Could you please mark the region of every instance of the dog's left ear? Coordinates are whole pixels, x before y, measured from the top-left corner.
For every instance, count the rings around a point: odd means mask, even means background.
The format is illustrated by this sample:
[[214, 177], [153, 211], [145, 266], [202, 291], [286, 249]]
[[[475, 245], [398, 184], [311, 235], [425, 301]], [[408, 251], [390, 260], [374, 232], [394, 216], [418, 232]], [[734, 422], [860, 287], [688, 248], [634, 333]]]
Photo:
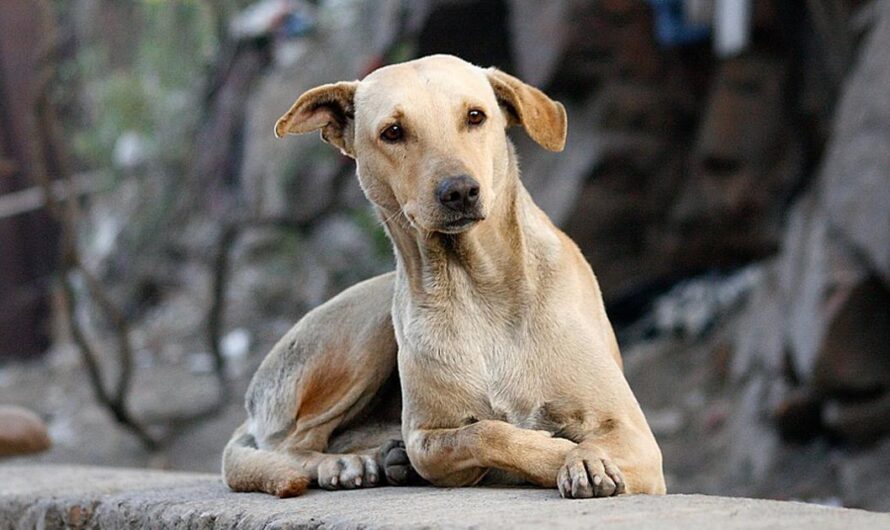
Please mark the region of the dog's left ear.
[[327, 84], [314, 88], [302, 94], [285, 114], [276, 122], [274, 130], [276, 137], [280, 138], [288, 134], [302, 134], [320, 129], [323, 140], [339, 148], [343, 154], [354, 158], [353, 142], [354, 138], [354, 98], [358, 81]]
[[562, 104], [551, 99], [541, 91], [495, 68], [488, 68], [486, 73], [499, 103], [508, 117], [508, 126], [522, 125], [533, 140], [543, 147], [551, 151], [558, 152], [564, 150], [567, 132], [567, 119], [565, 110]]

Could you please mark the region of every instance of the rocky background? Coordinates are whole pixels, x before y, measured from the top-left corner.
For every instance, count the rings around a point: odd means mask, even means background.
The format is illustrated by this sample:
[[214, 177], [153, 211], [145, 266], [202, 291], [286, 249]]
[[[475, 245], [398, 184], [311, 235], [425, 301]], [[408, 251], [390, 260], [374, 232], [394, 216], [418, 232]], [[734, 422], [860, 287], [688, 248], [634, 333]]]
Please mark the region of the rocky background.
[[[733, 54], [720, 49], [713, 30], [671, 27], [670, 1], [385, 0], [132, 2], [73, 0], [23, 3], [43, 14], [31, 21], [50, 42], [35, 62], [49, 79], [35, 105], [35, 123], [52, 122], [37, 139], [46, 171], [86, 184], [71, 203], [78, 214], [58, 221], [80, 260], [74, 267], [64, 254], [47, 284], [51, 345], [42, 356], [24, 350], [0, 367], [0, 403], [28, 407], [46, 421], [53, 449], [25, 460], [215, 471], [223, 444], [244, 415], [240, 401], [251, 374], [269, 348], [304, 312], [362, 278], [393, 268], [389, 244], [354, 179], [352, 163], [313, 136], [274, 140], [271, 125], [303, 90], [325, 82], [359, 78], [379, 65], [437, 52], [453, 53], [478, 64], [498, 66], [545, 90], [568, 107], [569, 135], [565, 153], [546, 153], [516, 131], [524, 181], [541, 206], [577, 241], [596, 271], [622, 344], [626, 373], [663, 448], [669, 491], [790, 499], [890, 511], [885, 481], [890, 472], [890, 0], [754, 1], [748, 45]], [[85, 370], [84, 343], [93, 345], [95, 371]], [[9, 32], [0, 53], [16, 45]]]

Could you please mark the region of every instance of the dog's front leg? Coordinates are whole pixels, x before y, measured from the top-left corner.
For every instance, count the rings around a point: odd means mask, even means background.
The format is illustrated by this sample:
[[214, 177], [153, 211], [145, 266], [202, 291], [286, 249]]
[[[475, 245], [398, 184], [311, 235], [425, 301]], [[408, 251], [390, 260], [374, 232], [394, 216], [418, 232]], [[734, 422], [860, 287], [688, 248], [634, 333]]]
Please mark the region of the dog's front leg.
[[483, 420], [460, 428], [431, 429], [418, 428], [407, 432], [406, 441], [407, 452], [413, 466], [422, 477], [438, 486], [463, 486], [475, 484], [484, 477], [489, 468], [501, 469], [515, 474], [534, 484], [545, 487], [556, 487], [557, 474], [569, 453], [578, 446], [574, 442], [560, 438], [553, 438], [549, 432], [524, 429], [502, 421], [492, 420]]

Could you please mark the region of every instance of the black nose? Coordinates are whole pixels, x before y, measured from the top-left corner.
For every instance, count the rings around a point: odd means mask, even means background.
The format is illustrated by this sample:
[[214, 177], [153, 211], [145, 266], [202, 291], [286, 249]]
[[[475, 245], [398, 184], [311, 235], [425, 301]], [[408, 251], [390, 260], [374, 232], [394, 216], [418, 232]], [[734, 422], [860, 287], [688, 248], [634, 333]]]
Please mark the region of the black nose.
[[478, 182], [468, 175], [458, 175], [460, 176], [450, 177], [443, 180], [439, 183], [436, 189], [436, 195], [439, 202], [444, 206], [450, 209], [460, 212], [467, 212], [475, 206], [478, 200], [480, 188]]

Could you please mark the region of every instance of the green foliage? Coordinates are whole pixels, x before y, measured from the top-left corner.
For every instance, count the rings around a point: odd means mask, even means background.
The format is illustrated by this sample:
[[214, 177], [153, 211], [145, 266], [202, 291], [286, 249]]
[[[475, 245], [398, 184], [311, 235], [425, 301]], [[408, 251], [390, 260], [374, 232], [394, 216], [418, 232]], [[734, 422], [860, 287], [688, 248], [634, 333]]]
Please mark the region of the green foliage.
[[145, 134], [150, 134], [154, 124], [152, 104], [148, 92], [138, 78], [126, 72], [116, 72], [95, 84], [96, 114], [92, 128], [82, 129], [75, 134], [73, 144], [76, 153], [93, 165], [104, 167], [110, 165], [113, 146], [122, 133], [126, 131], [134, 131]]
[[392, 248], [389, 240], [382, 223], [370, 208], [353, 210], [350, 214], [353, 220], [362, 230], [373, 243], [373, 247], [375, 252], [375, 256], [381, 259], [392, 260]]
[[138, 71], [150, 74], [156, 78], [151, 80], [156, 83], [161, 90], [173, 90], [187, 88], [196, 84], [205, 72], [207, 64], [212, 60], [218, 44], [214, 31], [213, 18], [203, 2], [190, 1], [164, 2], [155, 0], [145, 2], [142, 9], [142, 16], [145, 21], [144, 34], [139, 45], [135, 66]]
[[[222, 13], [216, 8], [228, 2], [142, 0], [126, 10], [120, 10], [119, 16], [126, 19], [121, 26], [133, 32], [128, 35], [116, 35], [97, 26], [85, 34], [91, 37], [80, 44], [74, 62], [76, 71], [80, 73], [87, 108], [90, 112], [73, 138], [74, 152], [90, 167], [108, 167], [116, 140], [125, 132], [134, 131], [145, 137], [153, 159], [178, 167], [189, 154], [201, 100], [203, 85], [209, 66], [220, 50], [220, 29]], [[127, 57], [127, 64], [120, 64], [119, 56]], [[118, 64], [112, 64], [112, 56], [118, 56]], [[128, 47], [124, 50], [114, 49], [121, 46]]]

